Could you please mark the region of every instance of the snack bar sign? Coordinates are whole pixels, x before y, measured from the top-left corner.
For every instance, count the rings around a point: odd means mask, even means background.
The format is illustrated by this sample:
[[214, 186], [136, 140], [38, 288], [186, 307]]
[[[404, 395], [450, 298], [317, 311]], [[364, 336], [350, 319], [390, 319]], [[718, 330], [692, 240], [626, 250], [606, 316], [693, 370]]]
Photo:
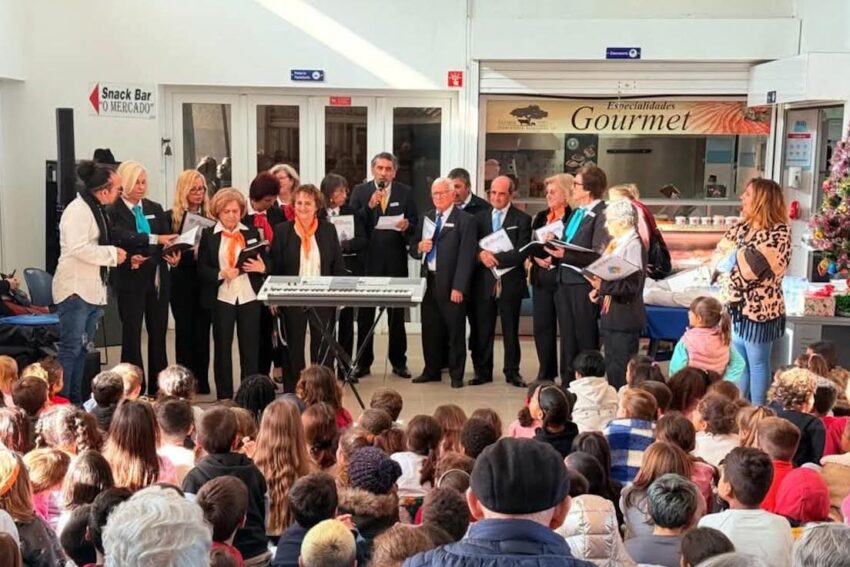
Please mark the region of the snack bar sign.
[[150, 85], [115, 83], [105, 83], [101, 82], [93, 84], [89, 92], [90, 114], [103, 117], [137, 118], [146, 119], [152, 119], [156, 117], [156, 90], [154, 86]]

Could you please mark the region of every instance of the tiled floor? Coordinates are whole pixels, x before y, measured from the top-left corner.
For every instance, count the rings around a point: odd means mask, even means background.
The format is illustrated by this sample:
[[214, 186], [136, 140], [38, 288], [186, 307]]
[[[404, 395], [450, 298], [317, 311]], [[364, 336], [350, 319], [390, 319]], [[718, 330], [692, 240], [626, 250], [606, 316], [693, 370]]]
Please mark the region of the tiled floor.
[[[507, 385], [499, 369], [503, 354], [502, 345], [497, 336], [495, 351], [496, 369], [494, 373], [494, 383], [478, 386], [466, 386], [461, 389], [450, 389], [448, 376], [444, 375], [442, 383], [413, 384], [409, 381], [394, 376], [386, 359], [387, 345], [387, 335], [378, 335], [375, 340], [376, 361], [372, 368], [373, 374], [360, 380], [359, 384], [355, 386], [367, 406], [372, 393], [377, 387], [385, 386], [398, 390], [404, 398], [404, 406], [401, 419], [408, 420], [415, 415], [423, 413], [432, 414], [434, 409], [441, 404], [451, 403], [459, 405], [469, 414], [477, 408], [486, 407], [495, 409], [501, 416], [505, 429], [515, 418], [518, 410], [522, 407], [526, 390]], [[526, 337], [521, 341], [522, 353], [521, 373], [527, 382], [533, 380], [537, 373], [537, 359], [532, 338]], [[420, 335], [409, 334], [408, 365], [414, 376], [418, 375], [423, 367]], [[356, 418], [361, 412], [352, 390], [346, 385], [344, 403]], [[116, 364], [120, 358], [120, 347], [109, 347], [109, 366]], [[169, 331], [167, 340], [169, 361], [175, 361], [173, 332]], [[212, 402], [215, 396], [203, 396], [198, 398], [201, 404]], [[471, 362], [467, 360], [466, 381], [472, 378]], [[234, 340], [234, 363], [239, 362]], [[143, 346], [147, 342], [143, 336]], [[238, 378], [238, 370], [233, 374]]]

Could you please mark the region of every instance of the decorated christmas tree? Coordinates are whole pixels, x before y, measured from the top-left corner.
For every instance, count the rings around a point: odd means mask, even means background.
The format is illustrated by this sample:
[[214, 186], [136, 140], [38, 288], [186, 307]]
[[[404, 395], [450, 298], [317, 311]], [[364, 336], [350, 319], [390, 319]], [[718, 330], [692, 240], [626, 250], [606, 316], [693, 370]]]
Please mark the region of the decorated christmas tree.
[[818, 271], [821, 275], [839, 275], [846, 276], [850, 271], [850, 131], [848, 136], [837, 144], [833, 152], [829, 176], [824, 182], [822, 188], [824, 192], [820, 213], [813, 216], [810, 221], [813, 247], [821, 252], [822, 258], [817, 267]]

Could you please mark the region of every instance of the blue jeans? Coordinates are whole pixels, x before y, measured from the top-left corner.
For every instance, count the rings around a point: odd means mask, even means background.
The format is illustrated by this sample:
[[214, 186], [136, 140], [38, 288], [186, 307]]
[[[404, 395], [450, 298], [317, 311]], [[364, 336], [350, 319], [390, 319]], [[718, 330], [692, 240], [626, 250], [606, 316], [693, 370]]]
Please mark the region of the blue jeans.
[[56, 312], [59, 318], [60, 334], [58, 360], [63, 369], [63, 379], [64, 383], [61, 395], [75, 404], [81, 404], [81, 388], [86, 354], [93, 348], [94, 339], [98, 323], [103, 314], [103, 308], [97, 305], [89, 304], [77, 295], [71, 295], [56, 306]]
[[773, 342], [757, 343], [746, 341], [733, 332], [732, 342], [733, 346], [746, 361], [746, 366], [741, 376], [739, 385], [743, 397], [751, 400], [754, 405], [764, 405], [766, 401], [766, 394], [772, 380], [771, 365], [771, 357]]

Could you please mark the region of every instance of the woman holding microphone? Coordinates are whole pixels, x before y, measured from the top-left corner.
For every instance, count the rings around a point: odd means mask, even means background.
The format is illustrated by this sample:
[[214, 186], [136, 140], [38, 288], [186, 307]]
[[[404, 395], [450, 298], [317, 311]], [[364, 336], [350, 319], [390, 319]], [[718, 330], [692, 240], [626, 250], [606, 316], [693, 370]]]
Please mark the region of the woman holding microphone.
[[[295, 216], [293, 220], [279, 224], [275, 229], [271, 255], [273, 268], [272, 273], [276, 275], [309, 277], [322, 276], [344, 276], [346, 271], [336, 230], [330, 222], [317, 218], [317, 213], [323, 204], [322, 195], [314, 185], [300, 185], [293, 194]], [[289, 349], [290, 368], [284, 371], [284, 392], [293, 392], [300, 373], [306, 366], [305, 357], [305, 336], [308, 319], [306, 309], [299, 307], [286, 307], [284, 311], [285, 330]], [[333, 356], [320, 348], [323, 342], [321, 330], [311, 323], [311, 362], [333, 366]], [[320, 308], [318, 312], [323, 325], [333, 326], [333, 308]]]
[[[196, 251], [188, 251], [181, 255], [180, 261], [172, 270], [171, 307], [175, 322], [175, 340], [176, 362], [192, 370], [197, 382], [197, 390], [199, 394], [210, 394], [209, 376], [211, 312], [201, 305], [201, 297], [198, 291], [202, 286], [198, 271]], [[209, 204], [207, 198], [205, 177], [196, 170], [185, 170], [178, 176], [172, 210], [166, 212], [171, 229], [175, 233], [180, 234], [187, 212], [210, 219]]]
[[246, 211], [246, 201], [238, 189], [225, 188], [218, 191], [211, 200], [210, 213], [218, 221], [212, 229], [204, 231], [198, 250], [198, 271], [202, 283], [201, 296], [202, 305], [212, 311], [214, 352], [214, 370], [217, 399], [221, 400], [233, 398], [232, 349], [234, 326], [238, 332], [241, 379], [258, 372], [260, 311], [263, 306], [256, 300], [266, 272], [265, 246], [258, 248], [256, 256], [246, 260], [240, 267], [238, 260], [243, 249], [258, 245], [262, 240], [256, 228], [246, 226], [240, 222]]
[[161, 205], [146, 198], [149, 178], [144, 167], [136, 161], [124, 161], [117, 170], [122, 181], [123, 193], [111, 208], [115, 244], [127, 250], [129, 261], [121, 265], [113, 272], [113, 287], [116, 292], [119, 314], [122, 324], [122, 344], [121, 361], [144, 368], [141, 349], [141, 336], [143, 319], [148, 335], [148, 365], [146, 394], [153, 396], [157, 392], [157, 376], [168, 364], [166, 350], [166, 337], [170, 288], [170, 266], [177, 265], [181, 256], [179, 252], [163, 256], [163, 246], [176, 238]]

